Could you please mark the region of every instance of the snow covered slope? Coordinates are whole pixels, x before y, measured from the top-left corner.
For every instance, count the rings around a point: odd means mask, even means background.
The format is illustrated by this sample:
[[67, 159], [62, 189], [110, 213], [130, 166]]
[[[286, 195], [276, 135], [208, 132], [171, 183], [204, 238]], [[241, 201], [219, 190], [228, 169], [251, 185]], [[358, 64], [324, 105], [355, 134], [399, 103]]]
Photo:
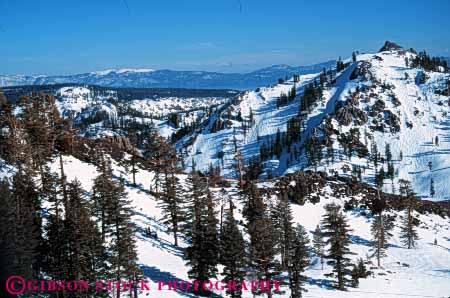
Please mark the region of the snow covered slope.
[[94, 137], [117, 135], [123, 132], [119, 129], [113, 129], [119, 126], [121, 121], [136, 122], [142, 124], [153, 124], [161, 135], [170, 140], [174, 134], [188, 126], [194, 125], [203, 121], [218, 107], [226, 103], [239, 92], [231, 90], [214, 90], [174, 89], [132, 89], [104, 88], [91, 85], [79, 85], [65, 84], [63, 85], [52, 85], [4, 88], [6, 96], [13, 101], [17, 101], [22, 95], [29, 95], [34, 92], [42, 92], [54, 94], [58, 109], [63, 117], [73, 119], [75, 125], [79, 127], [82, 135]]
[[[238, 150], [247, 161], [260, 155], [263, 147], [272, 147], [277, 137], [277, 132], [287, 132], [288, 121], [295, 119], [303, 125], [299, 140], [288, 146], [284, 146], [281, 154], [262, 159], [262, 176], [280, 175], [302, 169], [311, 168], [327, 171], [332, 174], [360, 176], [362, 181], [375, 183], [375, 173], [388, 172], [388, 163], [394, 173], [393, 179], [384, 179], [383, 190], [398, 193], [398, 179], [410, 179], [418, 196], [430, 198], [430, 185], [434, 183], [434, 200], [450, 200], [450, 190], [447, 186], [447, 178], [450, 173], [450, 144], [448, 136], [450, 113], [448, 93], [450, 74], [442, 72], [426, 71], [418, 67], [406, 66], [406, 60], [412, 61], [416, 53], [401, 49], [377, 53], [357, 55], [355, 63], [348, 60], [346, 69], [336, 72], [331, 84], [325, 84], [322, 100], [317, 101], [308, 111], [307, 115], [300, 115], [299, 110], [305, 88], [314, 80], [320, 80], [320, 74], [301, 75], [296, 82], [292, 79], [272, 87], [259, 88], [255, 91], [248, 91], [225, 110], [213, 115], [207, 125], [178, 143], [178, 148], [185, 153], [186, 166], [194, 161], [198, 168], [206, 170], [210, 165], [219, 166], [222, 174], [236, 178], [236, 155]], [[305, 145], [316, 140], [321, 155], [318, 162], [312, 162]], [[281, 93], [287, 94], [294, 86], [297, 95], [295, 99], [280, 107], [278, 103]], [[379, 154], [377, 168], [373, 163], [374, 156], [371, 151], [375, 145]], [[213, 127], [218, 118], [222, 124], [219, 130]], [[390, 153], [391, 157], [385, 156], [388, 143]]]
[[[302, 297], [343, 297], [347, 298], [412, 297], [446, 297], [450, 291], [449, 275], [450, 261], [450, 224], [448, 220], [437, 215], [424, 213], [419, 216], [421, 223], [419, 230], [420, 239], [417, 248], [409, 250], [402, 247], [398, 236], [399, 230], [397, 226], [394, 230], [394, 237], [390, 240], [386, 258], [382, 258], [382, 268], [372, 268], [373, 275], [366, 279], [361, 280], [359, 288], [352, 288], [344, 292], [334, 290], [330, 286], [332, 280], [323, 275], [330, 272], [331, 268], [327, 266], [322, 270], [318, 259], [314, 257], [306, 272], [307, 278], [306, 287], [309, 291]], [[189, 294], [179, 291], [155, 291], [158, 280], [189, 280], [187, 274], [188, 268], [182, 258], [182, 248], [188, 244], [182, 239], [179, 248], [172, 245], [173, 240], [165, 225], [161, 224], [161, 213], [156, 199], [146, 190], [154, 174], [141, 169], [137, 175], [137, 187], [131, 187], [131, 177], [126, 175], [124, 169], [114, 162], [114, 176], [126, 178], [127, 192], [132, 201], [134, 220], [138, 227], [137, 233], [139, 262], [153, 291], [141, 293], [141, 297], [158, 294], [165, 297], [193, 297]], [[292, 205], [294, 221], [304, 225], [310, 237], [324, 212], [323, 206], [331, 201], [341, 205], [353, 198], [360, 201], [363, 197], [360, 193], [343, 197], [338, 188], [346, 186], [339, 182], [328, 182], [325, 186], [310, 196], [320, 196], [320, 202], [315, 204], [308, 202], [303, 205]], [[375, 264], [376, 260], [372, 257], [370, 227], [372, 219], [364, 210], [355, 209], [346, 212], [352, 232], [351, 232], [353, 259], [362, 258]], [[68, 181], [78, 178], [86, 190], [90, 190], [94, 179], [98, 174], [96, 167], [70, 156], [64, 156], [64, 166]], [[237, 195], [236, 183], [231, 181], [231, 187], [212, 189], [219, 209], [224, 197], [231, 197], [237, 208], [236, 219], [241, 219], [242, 204]], [[153, 239], [145, 236], [144, 231], [147, 226], [158, 233], [158, 239]], [[277, 181], [270, 181], [259, 184], [264, 188], [272, 188]], [[59, 173], [59, 161], [55, 160], [51, 167], [54, 172]], [[283, 288], [287, 292], [274, 297], [289, 298], [289, 289]], [[390, 215], [400, 218], [402, 212], [391, 211]], [[184, 185], [186, 175], [179, 175], [180, 179]], [[244, 297], [253, 297], [250, 291], [244, 293]], [[436, 238], [438, 245], [432, 245]], [[218, 291], [218, 295], [226, 295]]]

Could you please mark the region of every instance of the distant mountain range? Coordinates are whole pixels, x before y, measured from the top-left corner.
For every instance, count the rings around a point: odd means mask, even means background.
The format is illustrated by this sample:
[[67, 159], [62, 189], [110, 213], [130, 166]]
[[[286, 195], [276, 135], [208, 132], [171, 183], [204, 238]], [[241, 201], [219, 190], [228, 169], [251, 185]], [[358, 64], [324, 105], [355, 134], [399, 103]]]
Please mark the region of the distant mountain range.
[[327, 62], [305, 66], [291, 66], [282, 64], [260, 69], [249, 73], [225, 73], [201, 71], [181, 71], [167, 70], [139, 69], [114, 69], [71, 75], [0, 75], [0, 87], [28, 85], [41, 85], [70, 83], [87, 84], [109, 87], [159, 88], [229, 89], [235, 89], [240, 90], [251, 89], [276, 83], [279, 78], [291, 77], [294, 73], [300, 75], [320, 72], [324, 67], [328, 68], [336, 63], [334, 60]]

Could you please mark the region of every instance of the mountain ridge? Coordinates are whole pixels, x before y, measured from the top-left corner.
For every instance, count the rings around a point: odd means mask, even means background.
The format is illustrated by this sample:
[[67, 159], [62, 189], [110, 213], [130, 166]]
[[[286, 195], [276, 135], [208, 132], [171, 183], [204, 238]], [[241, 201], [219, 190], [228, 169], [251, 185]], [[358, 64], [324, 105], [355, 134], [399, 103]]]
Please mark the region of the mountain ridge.
[[328, 68], [335, 63], [334, 59], [321, 63], [303, 66], [293, 66], [278, 64], [263, 68], [247, 73], [227, 73], [203, 71], [182, 71], [166, 69], [155, 70], [144, 68], [136, 68], [110, 69], [84, 73], [69, 75], [0, 75], [0, 87], [27, 85], [41, 85], [67, 83], [87, 84], [108, 87], [162, 88], [181, 88], [204, 89], [236, 89], [241, 90], [248, 89], [252, 89], [274, 83], [280, 78], [290, 77], [294, 74], [316, 73], [322, 71], [323, 68]]

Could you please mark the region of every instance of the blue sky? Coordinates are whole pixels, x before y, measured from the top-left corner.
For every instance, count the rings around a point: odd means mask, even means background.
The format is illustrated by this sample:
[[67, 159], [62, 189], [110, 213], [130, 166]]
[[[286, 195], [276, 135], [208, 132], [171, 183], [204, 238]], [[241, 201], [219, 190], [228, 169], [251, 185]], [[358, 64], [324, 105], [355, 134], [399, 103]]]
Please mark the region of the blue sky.
[[445, 0], [417, 1], [413, 0], [367, 1], [317, 1], [290, 0], [278, 1], [255, 0], [144, 0], [0, 0], [0, 74], [27, 73], [66, 74], [121, 67], [146, 67], [160, 69], [207, 70], [229, 72], [243, 72], [275, 64], [305, 65], [350, 55], [352, 50], [371, 52], [380, 48], [384, 40], [393, 40], [405, 46], [429, 50], [432, 54], [450, 56], [450, 1]]

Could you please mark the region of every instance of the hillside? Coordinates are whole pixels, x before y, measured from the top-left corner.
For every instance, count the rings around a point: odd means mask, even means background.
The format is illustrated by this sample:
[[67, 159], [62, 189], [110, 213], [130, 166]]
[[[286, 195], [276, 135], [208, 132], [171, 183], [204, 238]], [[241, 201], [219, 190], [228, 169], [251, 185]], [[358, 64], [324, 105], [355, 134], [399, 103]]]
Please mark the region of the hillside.
[[[313, 258], [306, 272], [308, 293], [304, 297], [366, 297], [370, 298], [387, 297], [443, 297], [450, 292], [448, 270], [450, 266], [449, 234], [450, 226], [448, 218], [443, 218], [438, 215], [426, 212], [420, 215], [419, 241], [416, 249], [408, 250], [403, 247], [399, 238], [399, 224], [394, 230], [394, 234], [387, 251], [388, 257], [384, 258], [382, 268], [376, 268], [371, 246], [370, 224], [373, 219], [365, 207], [346, 211], [352, 231], [351, 236], [352, 241], [351, 250], [357, 254], [353, 256], [355, 261], [358, 257], [368, 258], [374, 275], [361, 281], [359, 288], [341, 292], [330, 289], [331, 280], [323, 276], [332, 269], [326, 265], [322, 271], [318, 258]], [[132, 201], [134, 213], [133, 221], [138, 225], [137, 242], [139, 263], [150, 283], [152, 290], [157, 288], [157, 282], [162, 279], [172, 280], [176, 279], [189, 280], [185, 263], [181, 256], [182, 248], [189, 244], [183, 240], [179, 248], [172, 246], [173, 238], [166, 225], [162, 224], [161, 210], [157, 199], [146, 191], [149, 182], [152, 178], [152, 173], [141, 169], [137, 175], [137, 187], [127, 186], [127, 192]], [[345, 202], [355, 199], [362, 204], [366, 192], [356, 190], [351, 196], [344, 194], [345, 183], [337, 181], [326, 181], [321, 188], [310, 193], [311, 197], [318, 196], [319, 203], [308, 202], [303, 205], [292, 204], [294, 222], [302, 224], [312, 239], [312, 233], [324, 213], [324, 204], [334, 201], [343, 207]], [[65, 156], [64, 160], [68, 180], [79, 179], [85, 189], [91, 189], [93, 180], [98, 174], [95, 166], [82, 162], [71, 156]], [[226, 198], [231, 198], [238, 211], [237, 220], [241, 219], [242, 207], [235, 182], [225, 188]], [[218, 187], [213, 190], [218, 213], [224, 198], [224, 189]], [[125, 177], [130, 185], [132, 180], [121, 166], [115, 165], [114, 172], [117, 177]], [[159, 293], [167, 297], [190, 296], [182, 291], [165, 291]], [[144, 230], [147, 226], [158, 232], [158, 239], [152, 239], [145, 235]], [[277, 184], [277, 180], [259, 184], [262, 189], [271, 188]], [[394, 209], [389, 212], [398, 222], [403, 213]], [[294, 185], [295, 175], [283, 180], [284, 184]], [[58, 172], [60, 163], [56, 160], [52, 166], [53, 171]], [[286, 293], [274, 297], [289, 297], [289, 292], [285, 287]], [[250, 291], [244, 293], [244, 297], [253, 297]], [[439, 246], [432, 245], [436, 238]], [[185, 181], [186, 176], [180, 176], [181, 181]], [[218, 295], [225, 294], [217, 290]], [[144, 291], [142, 297], [148, 297]]]
[[[384, 171], [383, 190], [397, 194], [399, 179], [410, 180], [419, 196], [430, 199], [430, 184], [433, 179], [435, 191], [433, 200], [449, 200], [450, 191], [446, 185], [450, 160], [447, 132], [449, 128], [449, 100], [448, 93], [450, 75], [441, 68], [431, 70], [412, 65], [414, 59], [419, 56], [414, 52], [400, 48], [373, 54], [362, 54], [355, 56], [355, 61], [347, 60], [343, 69], [337, 71], [300, 76], [272, 87], [262, 87], [255, 91], [248, 91], [236, 99], [231, 106], [213, 116], [206, 126], [180, 141], [177, 146], [185, 155], [185, 164], [189, 166], [194, 161], [198, 168], [206, 170], [210, 165], [219, 166], [222, 174], [231, 177], [236, 177], [236, 156], [239, 152], [245, 161], [256, 160], [259, 165], [261, 177], [277, 176], [303, 169], [317, 169], [333, 174], [358, 176], [360, 180], [374, 184], [379, 173]], [[286, 99], [286, 95], [295, 88], [295, 97]], [[388, 170], [393, 178], [387, 175]]]
[[[368, 207], [373, 199], [374, 190], [358, 184], [349, 194], [347, 182], [331, 179], [324, 180], [313, 174], [306, 174], [310, 182], [317, 186], [309, 190], [305, 203], [297, 204], [293, 202], [303, 199], [298, 194], [304, 191], [305, 176], [290, 175], [280, 180], [277, 179], [258, 183], [258, 187], [264, 192], [267, 205], [272, 200], [276, 200], [277, 194], [281, 189], [293, 189], [296, 194], [291, 205], [294, 223], [303, 224], [311, 240], [315, 228], [322, 218], [325, 204], [332, 202], [341, 206], [348, 205], [353, 207], [345, 207], [345, 214], [352, 230], [350, 236], [351, 242], [352, 260], [363, 258], [371, 272], [370, 276], [360, 280], [359, 288], [350, 288], [345, 292], [337, 291], [332, 287], [333, 279], [324, 275], [332, 271], [328, 264], [322, 270], [319, 258], [312, 256], [311, 263], [305, 272], [307, 291], [302, 297], [344, 297], [355, 298], [364, 296], [370, 298], [389, 297], [445, 297], [450, 291], [448, 280], [449, 258], [449, 241], [448, 237], [450, 229], [448, 218], [431, 212], [424, 206], [417, 215], [420, 222], [418, 232], [420, 239], [414, 249], [409, 250], [404, 247], [399, 237], [400, 229], [400, 220], [405, 213], [397, 205], [398, 198], [390, 199], [388, 215], [396, 222], [386, 253], [388, 257], [382, 258], [382, 267], [378, 268], [374, 257], [370, 229], [373, 218]], [[141, 169], [136, 174], [136, 186], [132, 187], [132, 178], [128, 171], [113, 160], [113, 175], [126, 180], [126, 193], [131, 200], [132, 218], [137, 227], [136, 232], [138, 264], [148, 282], [151, 292], [146, 291], [139, 293], [139, 297], [147, 297], [156, 293], [169, 297], [194, 297], [191, 293], [179, 290], [175, 291], [165, 288], [161, 291], [157, 290], [159, 281], [189, 280], [188, 273], [189, 268], [183, 258], [183, 249], [189, 246], [189, 241], [183, 237], [179, 243], [179, 247], [173, 246], [173, 236], [167, 225], [163, 223], [162, 211], [158, 197], [148, 191], [149, 183], [154, 177], [154, 173]], [[77, 179], [85, 190], [92, 189], [94, 179], [100, 174], [97, 166], [89, 162], [84, 162], [73, 156], [63, 155], [63, 163], [67, 181]], [[227, 187], [211, 187], [218, 216], [222, 207], [231, 201], [236, 207], [236, 219], [242, 223], [242, 198], [235, 182], [231, 181]], [[61, 164], [57, 158], [50, 164], [50, 170], [59, 174]], [[181, 174], [177, 177], [185, 190], [189, 186], [186, 175]], [[282, 286], [283, 292], [273, 297], [289, 297], [289, 290], [287, 286]], [[157, 233], [157, 239], [148, 236], [145, 231], [148, 227]], [[442, 215], [449, 214], [449, 206], [443, 206]], [[254, 297], [250, 291], [243, 291], [243, 297]], [[2, 168], [2, 177], [12, 175]], [[214, 291], [218, 295], [225, 297], [224, 291]], [[432, 208], [439, 208], [438, 204]], [[239, 226], [245, 231], [244, 226]]]

